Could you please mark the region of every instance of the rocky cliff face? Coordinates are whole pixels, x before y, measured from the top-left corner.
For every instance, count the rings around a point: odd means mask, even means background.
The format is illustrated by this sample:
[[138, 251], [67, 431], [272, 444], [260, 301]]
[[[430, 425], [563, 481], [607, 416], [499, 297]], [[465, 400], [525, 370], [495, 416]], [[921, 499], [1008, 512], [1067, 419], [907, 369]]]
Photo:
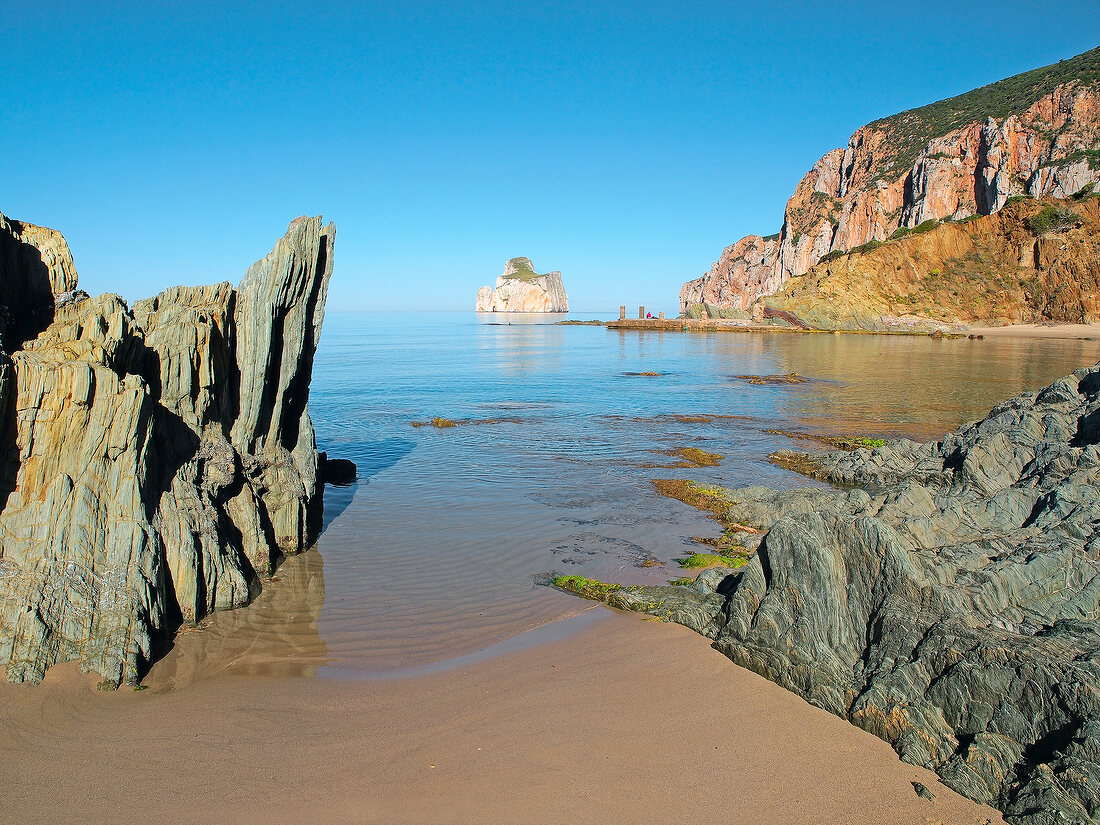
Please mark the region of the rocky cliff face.
[[485, 285], [479, 289], [476, 304], [476, 312], [524, 312], [535, 313], [548, 312], [561, 313], [568, 312], [568, 299], [559, 270], [541, 275], [536, 274], [530, 259], [520, 257], [509, 260], [502, 275], [497, 278], [494, 290]]
[[756, 552], [743, 568], [706, 571], [692, 587], [624, 588], [606, 595], [613, 604], [671, 619], [705, 634], [729, 658], [890, 742], [904, 760], [935, 770], [947, 785], [972, 798], [999, 806], [1009, 821], [1041, 825], [1097, 822], [1100, 804], [1100, 483], [1100, 368], [1081, 369], [1037, 393], [1024, 394], [1000, 404], [986, 418], [929, 443], [895, 442], [870, 450], [826, 454], [811, 462], [814, 475], [842, 486], [836, 490], [808, 489], [780, 492], [755, 487], [725, 493], [726, 521], [758, 527]]
[[[0, 282], [0, 345], [9, 350], [16, 349], [25, 338], [32, 338], [52, 320], [56, 296], [68, 296], [76, 288], [77, 276], [69, 248], [63, 236], [54, 230], [10, 219], [0, 214], [0, 271], [6, 275]], [[8, 273], [21, 273], [18, 278]]]
[[991, 216], [939, 225], [859, 252], [826, 259], [801, 276], [790, 278], [777, 293], [765, 298], [756, 306], [782, 312], [807, 328], [832, 330], [927, 331], [957, 326], [1015, 323], [1089, 323], [1100, 321], [1100, 198], [1090, 197], [1065, 201], [1017, 200]]
[[[177, 287], [129, 308], [115, 295], [89, 299], [75, 293], [76, 275], [61, 235], [8, 222], [0, 239], [4, 307], [13, 318], [41, 305], [47, 272], [54, 298], [49, 307], [52, 322], [22, 345], [11, 344], [10, 362], [0, 367], [0, 660], [12, 681], [37, 680], [55, 663], [75, 659], [103, 676], [105, 685], [136, 682], [151, 656], [155, 636], [214, 611], [247, 604], [281, 558], [309, 546], [320, 522], [315, 435], [307, 412], [308, 386], [331, 272], [335, 226], [299, 217], [269, 255], [252, 266], [239, 286]], [[3, 255], [14, 241], [23, 256]]]
[[1100, 48], [1059, 64], [1020, 75], [942, 102], [874, 122], [854, 132], [845, 148], [833, 150], [820, 159], [798, 185], [787, 204], [782, 231], [773, 239], [750, 236], [727, 248], [705, 276], [686, 283], [681, 290], [681, 312], [719, 315], [721, 310], [745, 310], [761, 297], [772, 294], [789, 278], [802, 275], [831, 252], [849, 250], [873, 240], [884, 240], [900, 227], [914, 227], [930, 219], [955, 219], [995, 213], [1012, 195], [1067, 198], [1085, 189], [1100, 188]]

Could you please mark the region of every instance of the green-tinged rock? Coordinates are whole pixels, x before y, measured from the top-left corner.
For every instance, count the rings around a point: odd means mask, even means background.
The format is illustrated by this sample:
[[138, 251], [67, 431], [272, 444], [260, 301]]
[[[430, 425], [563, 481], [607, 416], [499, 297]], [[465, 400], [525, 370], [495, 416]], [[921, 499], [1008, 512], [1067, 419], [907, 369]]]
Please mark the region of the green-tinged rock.
[[743, 566], [747, 560], [746, 556], [735, 558], [731, 556], [716, 554], [694, 553], [684, 558], [676, 560], [682, 569], [697, 569], [711, 567], [724, 567], [735, 568]]
[[314, 431], [307, 411], [308, 389], [332, 268], [335, 227], [313, 217], [295, 219], [270, 254], [251, 266], [238, 286], [176, 287], [129, 307], [114, 294], [91, 299], [76, 289], [76, 273], [61, 234], [0, 217], [0, 334], [11, 359], [0, 354], [0, 414], [0, 437], [6, 446], [0, 458], [0, 663], [11, 681], [39, 681], [52, 665], [71, 660], [100, 675], [103, 689], [137, 683], [152, 657], [155, 638], [215, 611], [248, 604], [281, 558], [308, 548], [320, 529], [320, 494]]
[[[687, 625], [709, 637], [727, 657], [890, 742], [904, 760], [934, 770], [950, 788], [1000, 808], [1008, 821], [1030, 824], [1095, 823], [1100, 815], [1100, 448], [1100, 366], [1077, 371], [1039, 392], [1021, 395], [996, 406], [986, 418], [924, 445], [905, 440], [816, 456], [815, 474], [846, 489], [775, 491], [759, 487], [724, 491], [722, 519], [761, 526], [765, 531], [753, 557], [739, 570], [705, 570], [693, 584], [622, 591], [619, 604]], [[669, 492], [707, 509], [712, 500], [687, 483]]]
[[552, 582], [555, 587], [586, 598], [606, 602], [610, 594], [621, 589], [621, 585], [613, 583], [607, 583], [577, 575], [555, 577]]

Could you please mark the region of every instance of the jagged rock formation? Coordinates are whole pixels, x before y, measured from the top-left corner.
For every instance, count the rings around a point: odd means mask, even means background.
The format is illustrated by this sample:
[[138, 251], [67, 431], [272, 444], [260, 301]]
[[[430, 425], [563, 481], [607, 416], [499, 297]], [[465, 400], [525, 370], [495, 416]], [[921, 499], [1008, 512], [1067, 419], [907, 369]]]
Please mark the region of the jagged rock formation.
[[[1092, 196], [1076, 200], [1043, 202], [1030, 199], [1009, 204], [994, 215], [961, 222], [945, 223], [868, 249], [821, 262], [804, 275], [789, 279], [776, 294], [764, 298], [757, 306], [773, 313], [782, 312], [803, 327], [828, 330], [917, 331], [1009, 323], [1089, 323], [1100, 321], [1100, 200]], [[1061, 215], [1061, 225], [1043, 230], [1043, 217]]]
[[1066, 198], [1100, 183], [1100, 47], [1055, 65], [1034, 70], [944, 101], [876, 121], [854, 132], [845, 148], [834, 149], [819, 160], [798, 185], [787, 205], [781, 233], [768, 239], [750, 235], [726, 249], [707, 274], [684, 285], [680, 292], [681, 312], [695, 315], [745, 311], [760, 298], [773, 293], [789, 278], [802, 275], [832, 251], [846, 251], [873, 240], [884, 240], [900, 227], [914, 227], [930, 219], [958, 219], [997, 212], [1012, 195]]
[[535, 313], [546, 312], [561, 313], [568, 312], [568, 300], [559, 270], [541, 275], [536, 274], [529, 258], [518, 257], [509, 260], [502, 275], [497, 278], [494, 290], [485, 285], [479, 289], [476, 304], [476, 312], [524, 312]]
[[[0, 282], [0, 346], [10, 351], [18, 347], [23, 339], [33, 337], [52, 320], [56, 296], [69, 295], [76, 289], [77, 277], [71, 254], [64, 237], [58, 231], [11, 219], [0, 214], [0, 272], [6, 275]], [[22, 273], [18, 278], [8, 273]]]
[[809, 489], [779, 492], [757, 487], [729, 491], [727, 520], [761, 528], [756, 553], [743, 568], [707, 571], [691, 587], [625, 588], [608, 594], [610, 603], [675, 620], [713, 639], [714, 647], [733, 660], [890, 742], [905, 760], [935, 770], [947, 785], [972, 798], [998, 806], [1010, 821], [1034, 824], [1095, 823], [1100, 813], [1100, 378], [1100, 366], [1081, 369], [1037, 393], [1024, 394], [996, 406], [984, 420], [964, 426], [935, 443], [896, 441], [871, 450], [826, 454], [813, 462], [815, 476], [845, 486], [841, 490]]
[[103, 676], [105, 685], [136, 682], [151, 656], [155, 635], [214, 611], [247, 604], [282, 556], [306, 549], [319, 527], [320, 507], [314, 434], [307, 410], [308, 388], [331, 272], [335, 227], [316, 218], [298, 218], [268, 256], [251, 267], [239, 286], [177, 287], [129, 308], [115, 295], [89, 299], [73, 293], [77, 277], [60, 234], [29, 235], [25, 228], [0, 234], [0, 252], [13, 242], [36, 246], [43, 237], [52, 243], [42, 256], [0, 257], [0, 282], [9, 287], [2, 298], [11, 317], [21, 317], [42, 298], [41, 268], [64, 275], [49, 282], [52, 293], [69, 293], [51, 306], [52, 322], [10, 355], [11, 365], [0, 374], [0, 658], [11, 681], [38, 680], [54, 663], [76, 659]]

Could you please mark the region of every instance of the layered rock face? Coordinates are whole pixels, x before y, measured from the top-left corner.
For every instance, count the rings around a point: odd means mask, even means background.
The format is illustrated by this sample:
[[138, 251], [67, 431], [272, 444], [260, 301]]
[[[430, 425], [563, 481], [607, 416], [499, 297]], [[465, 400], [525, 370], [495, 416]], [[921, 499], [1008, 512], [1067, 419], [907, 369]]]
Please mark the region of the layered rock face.
[[497, 278], [494, 290], [485, 285], [479, 289], [476, 302], [476, 312], [568, 313], [568, 299], [559, 270], [541, 275], [536, 274], [530, 259], [520, 257], [509, 260], [502, 275]]
[[[1075, 200], [1046, 202], [1030, 200], [1014, 202], [993, 215], [963, 222], [948, 223], [864, 251], [821, 262], [804, 275], [789, 279], [776, 294], [764, 298], [756, 307], [785, 313], [804, 327], [829, 330], [918, 331], [1009, 323], [1091, 323], [1100, 321], [1100, 199], [1092, 197]], [[1035, 231], [1045, 215], [1057, 215], [1063, 224], [1054, 231]]]
[[[117, 296], [56, 301], [51, 325], [12, 354], [10, 367], [0, 372], [0, 609], [0, 659], [11, 681], [38, 680], [55, 663], [75, 659], [103, 676], [105, 685], [135, 682], [150, 659], [156, 635], [215, 611], [247, 604], [282, 557], [309, 547], [319, 525], [320, 507], [314, 434], [307, 410], [308, 388], [331, 273], [335, 226], [299, 217], [269, 255], [252, 266], [239, 286], [177, 287], [128, 308]], [[34, 285], [8, 295], [39, 297], [42, 256], [28, 266], [15, 266], [5, 257], [2, 282]], [[77, 280], [66, 250], [67, 274], [50, 288], [72, 293]], [[16, 316], [23, 306], [7, 304]]]
[[1100, 813], [1100, 380], [1100, 366], [1079, 370], [1037, 393], [1024, 394], [1000, 404], [985, 418], [931, 443], [895, 442], [873, 449], [819, 456], [814, 474], [844, 487], [777, 492], [759, 487], [729, 491], [727, 519], [761, 528], [756, 553], [743, 568], [706, 571], [692, 587], [626, 588], [610, 594], [613, 604], [672, 619], [714, 639], [714, 647], [733, 660], [890, 742], [905, 760], [935, 770], [947, 785], [972, 798], [999, 806], [1010, 821], [1030, 823], [1095, 823]]
[[773, 293], [789, 278], [803, 274], [832, 251], [846, 251], [873, 240], [884, 240], [900, 227], [914, 227], [929, 219], [954, 219], [995, 213], [1012, 195], [1063, 198], [1100, 185], [1100, 48], [1058, 64], [1004, 80], [957, 97], [872, 123], [854, 132], [845, 148], [835, 149], [820, 159], [798, 185], [787, 204], [781, 233], [773, 240], [750, 235], [726, 249], [705, 276], [685, 283], [680, 292], [681, 312], [717, 314], [720, 309], [743, 310], [762, 297]]
[[[77, 276], [69, 248], [63, 236], [54, 230], [11, 219], [0, 214], [0, 271], [6, 275], [0, 282], [0, 345], [9, 350], [16, 349], [25, 338], [32, 338], [52, 320], [56, 296], [68, 296], [76, 288]], [[17, 278], [10, 273], [21, 273]]]

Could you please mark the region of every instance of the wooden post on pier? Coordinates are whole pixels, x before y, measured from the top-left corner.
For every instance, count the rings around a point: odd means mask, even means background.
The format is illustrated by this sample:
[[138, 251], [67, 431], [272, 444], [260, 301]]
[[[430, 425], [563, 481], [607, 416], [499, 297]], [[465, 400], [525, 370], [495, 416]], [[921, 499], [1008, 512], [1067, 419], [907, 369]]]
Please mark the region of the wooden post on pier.
[[626, 305], [620, 305], [620, 309], [619, 320], [626, 320]]
[[663, 312], [659, 312], [659, 320], [664, 320], [664, 314]]
[[639, 306], [639, 311], [638, 318], [640, 319], [644, 319], [645, 317], [645, 309], [644, 304], [643, 306]]

